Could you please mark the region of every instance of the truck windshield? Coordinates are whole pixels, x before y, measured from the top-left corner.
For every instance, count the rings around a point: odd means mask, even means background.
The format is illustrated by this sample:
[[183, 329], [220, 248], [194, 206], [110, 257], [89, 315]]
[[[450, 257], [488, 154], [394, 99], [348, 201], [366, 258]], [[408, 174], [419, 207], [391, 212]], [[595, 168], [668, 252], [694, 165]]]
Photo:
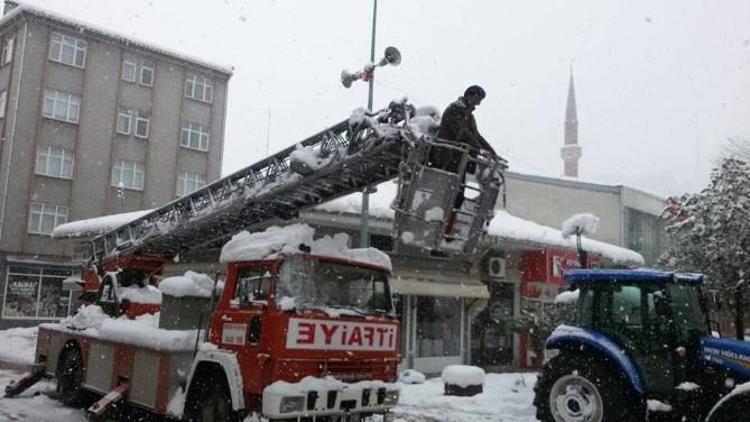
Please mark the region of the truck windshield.
[[289, 301], [284, 298], [293, 298], [294, 307], [299, 309], [324, 308], [347, 309], [362, 313], [375, 312], [390, 312], [390, 299], [386, 288], [387, 278], [385, 272], [303, 256], [291, 256], [286, 258], [281, 268], [276, 293], [277, 301]]

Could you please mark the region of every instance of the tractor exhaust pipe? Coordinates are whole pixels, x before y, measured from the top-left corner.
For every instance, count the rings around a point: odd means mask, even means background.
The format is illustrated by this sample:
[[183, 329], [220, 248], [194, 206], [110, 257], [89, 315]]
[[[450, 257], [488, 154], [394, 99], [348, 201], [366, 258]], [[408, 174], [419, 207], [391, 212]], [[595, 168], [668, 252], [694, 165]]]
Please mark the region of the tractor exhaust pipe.
[[744, 279], [737, 283], [734, 289], [735, 303], [735, 319], [736, 335], [737, 339], [743, 341], [745, 340], [744, 319], [744, 305], [743, 290], [745, 285], [745, 281]]

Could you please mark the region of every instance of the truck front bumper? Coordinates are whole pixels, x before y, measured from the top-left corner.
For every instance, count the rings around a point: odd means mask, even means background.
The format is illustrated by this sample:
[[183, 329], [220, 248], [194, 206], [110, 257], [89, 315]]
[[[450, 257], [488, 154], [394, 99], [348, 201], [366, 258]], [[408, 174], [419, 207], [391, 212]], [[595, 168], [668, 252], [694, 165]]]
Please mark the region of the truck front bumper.
[[346, 384], [330, 378], [323, 379], [308, 377], [297, 383], [277, 382], [264, 389], [262, 397], [262, 408], [263, 416], [272, 419], [295, 419], [301, 417], [313, 417], [333, 415], [360, 414], [384, 414], [386, 421], [393, 418], [392, 409], [397, 405], [399, 397], [399, 390], [396, 385], [377, 381], [365, 381], [352, 384]]

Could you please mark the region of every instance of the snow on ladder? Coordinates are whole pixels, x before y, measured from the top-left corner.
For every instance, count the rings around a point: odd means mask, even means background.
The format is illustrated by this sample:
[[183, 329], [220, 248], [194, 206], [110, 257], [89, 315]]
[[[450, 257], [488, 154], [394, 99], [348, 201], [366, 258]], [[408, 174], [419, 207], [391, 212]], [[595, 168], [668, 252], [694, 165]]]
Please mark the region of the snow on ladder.
[[404, 133], [408, 131], [404, 123], [407, 103], [393, 103], [386, 109], [373, 114], [360, 113], [273, 155], [167, 204], [142, 217], [95, 238], [91, 242], [91, 257], [95, 263], [104, 258], [126, 254], [147, 253], [171, 257], [194, 248], [220, 241], [243, 229], [255, 229], [295, 217], [301, 210], [394, 178], [398, 175], [399, 164], [406, 156], [414, 137]]

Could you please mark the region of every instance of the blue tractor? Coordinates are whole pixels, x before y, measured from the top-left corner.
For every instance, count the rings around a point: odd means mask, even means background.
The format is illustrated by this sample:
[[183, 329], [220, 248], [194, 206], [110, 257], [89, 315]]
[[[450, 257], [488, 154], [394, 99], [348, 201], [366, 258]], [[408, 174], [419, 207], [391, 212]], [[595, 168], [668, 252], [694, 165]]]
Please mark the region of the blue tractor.
[[565, 273], [566, 283], [578, 291], [574, 326], [564, 325], [557, 328], [548, 339], [545, 346], [551, 358], [546, 362], [534, 388], [537, 417], [540, 421], [569, 422], [646, 421], [658, 418], [680, 421], [735, 422], [750, 420], [750, 344], [744, 337], [740, 286], [736, 287], [737, 338], [719, 338], [717, 334], [712, 334], [707, 295], [703, 286], [704, 275], [646, 270], [595, 270], [570, 270]]

